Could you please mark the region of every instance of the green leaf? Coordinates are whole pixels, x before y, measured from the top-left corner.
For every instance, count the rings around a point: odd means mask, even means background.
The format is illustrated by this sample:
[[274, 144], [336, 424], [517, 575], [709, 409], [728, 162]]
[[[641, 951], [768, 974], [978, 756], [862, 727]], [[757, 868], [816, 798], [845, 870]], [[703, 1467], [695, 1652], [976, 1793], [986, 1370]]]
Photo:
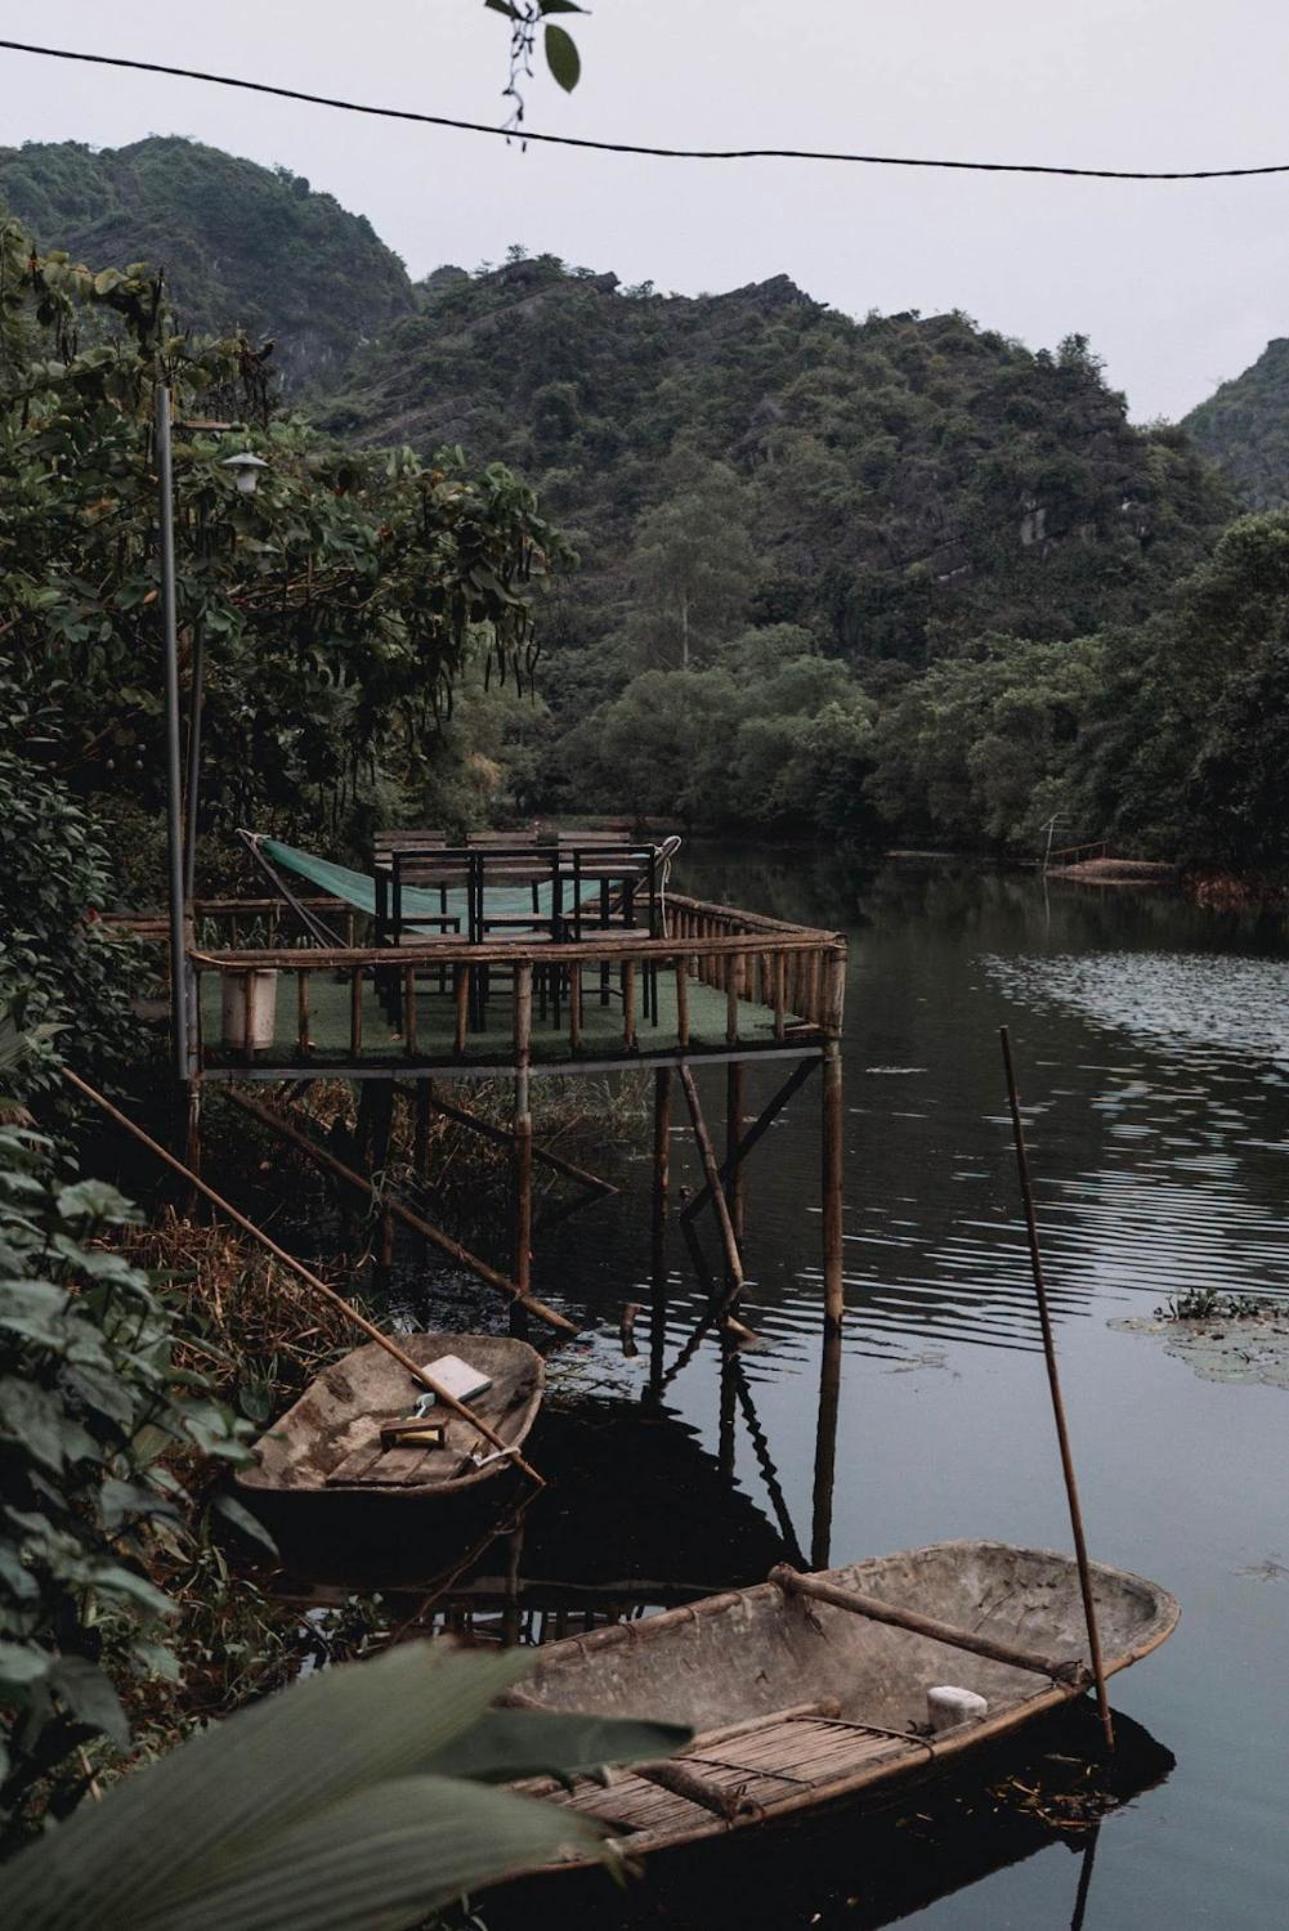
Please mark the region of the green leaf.
[[547, 64], [557, 83], [567, 92], [573, 91], [580, 77], [581, 63], [577, 48], [570, 35], [562, 28], [549, 24], [544, 31], [544, 44]]
[[496, 11], [513, 20], [518, 18], [518, 12], [511, 0], [484, 0], [485, 9]]
[[544, 16], [555, 14], [582, 13], [587, 10], [573, 0], [539, 0], [539, 11]]
[[22, 1688], [47, 1677], [54, 1659], [36, 1648], [8, 1642], [0, 1642], [0, 1685]]
[[72, 1428], [58, 1399], [45, 1389], [10, 1376], [0, 1379], [0, 1428], [6, 1436], [23, 1444], [31, 1455], [55, 1474], [61, 1473], [68, 1451], [77, 1452], [87, 1439], [79, 1428], [75, 1429], [76, 1441], [71, 1438]]
[[102, 1670], [86, 1658], [64, 1654], [49, 1672], [49, 1683], [75, 1717], [105, 1735], [122, 1750], [128, 1748], [130, 1740], [129, 1724], [114, 1687]]
[[275, 1558], [278, 1554], [277, 1544], [262, 1522], [235, 1496], [225, 1493], [217, 1497], [213, 1505], [216, 1512], [241, 1532]]
[[123, 1224], [137, 1222], [140, 1218], [138, 1211], [117, 1189], [105, 1182], [87, 1179], [59, 1189], [56, 1202], [59, 1212], [66, 1218]]
[[567, 1848], [594, 1849], [605, 1832], [567, 1809], [457, 1781], [424, 1775], [385, 1782], [355, 1793], [318, 1815], [271, 1839], [255, 1855], [222, 1864], [210, 1885], [134, 1917], [135, 1931], [373, 1931], [392, 1931], [421, 1923], [429, 1913], [486, 1884], [550, 1861]]
[[571, 1713], [500, 1709], [490, 1711], [431, 1761], [434, 1774], [490, 1781], [541, 1775], [570, 1776], [599, 1770], [606, 1765], [645, 1761], [673, 1754], [690, 1743], [693, 1731], [681, 1725], [614, 1719]]

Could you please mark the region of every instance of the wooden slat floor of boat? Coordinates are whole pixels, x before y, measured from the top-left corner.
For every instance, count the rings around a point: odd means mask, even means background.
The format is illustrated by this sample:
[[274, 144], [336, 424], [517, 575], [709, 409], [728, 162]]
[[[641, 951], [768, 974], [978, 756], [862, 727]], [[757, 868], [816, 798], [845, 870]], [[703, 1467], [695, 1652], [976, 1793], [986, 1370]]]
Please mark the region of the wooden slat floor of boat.
[[[925, 1753], [917, 1741], [866, 1732], [826, 1718], [793, 1718], [705, 1747], [700, 1737], [678, 1760], [715, 1787], [769, 1811], [809, 1788], [819, 1789], [883, 1758], [918, 1757]], [[572, 1791], [551, 1791], [548, 1798], [630, 1833], [688, 1830], [705, 1813], [693, 1802], [625, 1770], [606, 1787], [588, 1780], [576, 1779]]]

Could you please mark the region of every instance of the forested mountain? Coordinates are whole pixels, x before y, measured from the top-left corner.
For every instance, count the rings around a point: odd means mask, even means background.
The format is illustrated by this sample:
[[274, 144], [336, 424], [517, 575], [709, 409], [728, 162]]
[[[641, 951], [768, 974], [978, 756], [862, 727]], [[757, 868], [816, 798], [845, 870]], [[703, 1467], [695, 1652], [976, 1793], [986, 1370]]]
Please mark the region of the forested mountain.
[[1278, 508], [1289, 504], [1289, 338], [1272, 339], [1258, 360], [1241, 375], [1223, 385], [1183, 421], [1197, 446], [1224, 468], [1245, 503], [1254, 509]]
[[270, 169], [178, 137], [152, 137], [117, 150], [95, 150], [76, 142], [0, 148], [0, 200], [31, 229], [42, 248], [63, 249], [94, 266], [142, 261], [164, 268], [181, 319], [199, 331], [222, 333], [241, 326], [251, 337], [276, 340], [275, 362], [293, 391], [334, 374], [355, 343], [413, 309], [413, 295], [402, 261], [378, 239], [366, 217], [352, 214], [287, 169]]
[[[1160, 586], [1189, 562], [1230, 505], [1179, 433], [1135, 430], [1080, 337], [1038, 354], [955, 315], [871, 317], [860, 324], [811, 300], [784, 277], [722, 295], [686, 299], [633, 288], [541, 257], [475, 276], [442, 270], [425, 292], [423, 309], [359, 352], [347, 389], [324, 414], [332, 428], [380, 441], [408, 441], [422, 450], [460, 442], [471, 459], [503, 458], [537, 485], [550, 511], [580, 534], [583, 559], [566, 641], [587, 644], [641, 618], [674, 549], [711, 551], [703, 591], [699, 559], [672, 558], [680, 577], [690, 568], [689, 661], [702, 661], [733, 620], [804, 624], [825, 649], [857, 662], [894, 658], [913, 665], [984, 627], [1057, 637], [1144, 614]], [[678, 664], [684, 645], [679, 614], [639, 640], [643, 663]]]
[[[0, 151], [0, 188], [42, 234], [98, 268], [150, 256], [169, 264], [178, 304], [192, 323], [277, 333], [298, 391], [345, 475], [345, 444], [413, 446], [428, 490], [455, 497], [461, 461], [484, 470], [483, 488], [508, 500], [510, 464], [581, 559], [570, 571], [553, 535], [533, 561], [557, 566], [520, 692], [462, 664], [461, 688], [437, 758], [388, 774], [331, 816], [329, 842], [359, 839], [363, 812], [435, 822], [560, 808], [679, 813], [699, 823], [828, 830], [1033, 852], [1048, 819], [1155, 853], [1227, 864], [1289, 865], [1289, 781], [1271, 720], [1289, 676], [1289, 516], [1234, 522], [1238, 497], [1183, 428], [1137, 429], [1081, 336], [1037, 352], [954, 313], [846, 318], [779, 277], [724, 294], [682, 298], [514, 249], [500, 268], [439, 268], [416, 288], [366, 224], [296, 180], [179, 140], [151, 140], [109, 155], [73, 145]], [[1260, 501], [1277, 502], [1274, 405], [1289, 389], [1289, 344], [1274, 344], [1256, 368], [1195, 415], [1195, 430]], [[482, 569], [475, 589], [504, 603], [518, 593]]]

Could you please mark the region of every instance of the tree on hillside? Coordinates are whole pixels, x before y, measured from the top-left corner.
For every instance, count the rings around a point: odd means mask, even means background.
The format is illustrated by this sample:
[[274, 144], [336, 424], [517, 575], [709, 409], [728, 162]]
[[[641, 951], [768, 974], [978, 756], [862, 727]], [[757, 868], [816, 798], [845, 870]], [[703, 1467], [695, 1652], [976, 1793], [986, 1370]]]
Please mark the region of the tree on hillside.
[[[163, 780], [160, 652], [151, 417], [156, 382], [172, 386], [178, 420], [175, 459], [179, 623], [186, 634], [200, 620], [207, 640], [204, 832], [258, 822], [342, 845], [362, 828], [367, 803], [386, 781], [422, 785], [439, 748], [438, 725], [467, 666], [487, 660], [506, 678], [529, 678], [535, 657], [534, 598], [565, 552], [526, 488], [499, 465], [468, 476], [455, 455], [427, 464], [406, 450], [348, 452], [293, 421], [237, 430], [269, 461], [256, 495], [240, 493], [225, 463], [230, 444], [200, 422], [211, 415], [259, 416], [258, 360], [244, 340], [196, 341], [175, 332], [159, 282], [145, 272], [92, 274], [61, 255], [39, 256], [22, 228], [0, 223], [0, 459], [11, 484], [0, 501], [0, 675], [14, 740], [34, 762], [53, 767], [101, 813], [126, 805], [155, 814]], [[79, 343], [85, 313], [109, 318], [90, 347]]]
[[636, 599], [630, 627], [644, 665], [688, 670], [709, 660], [719, 642], [729, 636], [745, 612], [756, 584], [756, 557], [743, 514], [743, 490], [737, 475], [722, 464], [703, 465], [690, 483], [646, 513], [637, 524], [634, 544], [625, 567]]

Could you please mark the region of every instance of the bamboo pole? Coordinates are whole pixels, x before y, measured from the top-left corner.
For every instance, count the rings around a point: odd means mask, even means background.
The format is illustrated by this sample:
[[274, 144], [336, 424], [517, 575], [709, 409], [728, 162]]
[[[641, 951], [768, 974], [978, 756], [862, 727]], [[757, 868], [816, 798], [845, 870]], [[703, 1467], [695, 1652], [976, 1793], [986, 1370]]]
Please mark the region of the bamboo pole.
[[729, 1284], [725, 1305], [730, 1306], [741, 1296], [746, 1281], [737, 1239], [720, 1177], [718, 1164], [691, 1070], [686, 1063], [679, 1068], [681, 1082], [701, 1156], [707, 1183], [720, 1228]]
[[402, 987], [403, 1003], [403, 1026], [405, 1050], [409, 1056], [415, 1055], [417, 1047], [417, 1025], [415, 971], [411, 966], [404, 970]]
[[[732, 1171], [731, 1162], [741, 1165], [769, 1129], [782, 1110], [813, 1072], [817, 1062], [812, 1058], [804, 1058], [796, 1067], [745, 1133], [741, 1133], [720, 1174], [722, 1185], [728, 1185]], [[682, 1218], [691, 1219], [706, 1207], [711, 1196], [706, 1185], [681, 1208]]]
[[822, 1060], [821, 1179], [825, 1331], [840, 1331], [844, 1315], [844, 1269], [843, 1265], [844, 1117], [840, 1040], [831, 1036], [825, 1043]]
[[[602, 1196], [616, 1196], [621, 1190], [614, 1184], [534, 1141], [533, 1150], [534, 1161]], [[433, 1110], [498, 1145], [513, 1148], [513, 1131], [498, 1126], [460, 1106], [446, 1101], [435, 1094], [430, 1102]]]
[[400, 1364], [448, 1410], [471, 1424], [493, 1447], [505, 1453], [536, 1486], [545, 1487], [544, 1478], [482, 1418], [435, 1381], [428, 1372], [336, 1290], [330, 1287], [191, 1171], [106, 1098], [68, 1068], [62, 1068], [64, 1080], [192, 1186], [216, 1208], [259, 1243], [283, 1265]]
[[724, 1185], [735, 1237], [741, 1247], [744, 1237], [744, 1200], [742, 1167], [737, 1155], [745, 1100], [745, 1063], [741, 1060], [730, 1060], [726, 1070], [726, 1157], [720, 1176]]
[[621, 984], [623, 1011], [623, 1043], [627, 1051], [634, 1051], [636, 1046], [636, 969], [634, 961], [628, 960], [622, 966]]
[[688, 1050], [690, 1038], [689, 999], [689, 974], [690, 960], [688, 954], [676, 958], [674, 962], [677, 1012], [677, 1031], [679, 1048], [682, 1053]]
[[529, 1294], [531, 1281], [533, 1134], [530, 1095], [530, 1069], [533, 975], [531, 964], [517, 964], [514, 973], [514, 1043], [515, 1063], [513, 1136], [514, 1144], [514, 1276], [521, 1295], [512, 1305], [512, 1332], [522, 1324], [521, 1306]]
[[428, 1179], [430, 1159], [430, 1118], [433, 1099], [433, 1084], [428, 1078], [415, 1082], [414, 1105], [413, 1169], [420, 1181]]
[[1002, 1026], [1000, 1034], [1020, 1186], [1050, 1394], [1072, 1528], [1099, 1715], [1107, 1749], [1114, 1749], [1113, 1717], [1110, 1711], [1078, 1489], [1069, 1439], [1039, 1242], [1024, 1132], [1008, 1027]]
[[457, 1058], [464, 1055], [467, 1038], [471, 984], [472, 966], [468, 963], [457, 966], [454, 990], [455, 1000], [455, 1026], [454, 1049]]
[[786, 1593], [799, 1595], [893, 1626], [1015, 1668], [1045, 1675], [1054, 1681], [1076, 1685], [1087, 1678], [1086, 1668], [1076, 1659], [1050, 1659], [945, 1622], [867, 1594], [839, 1586], [781, 1564], [771, 1569], [769, 1579]]
[[651, 1232], [650, 1390], [657, 1394], [665, 1365], [665, 1328], [667, 1297], [666, 1230], [669, 1204], [672, 1071], [671, 1067], [658, 1067], [654, 1073], [653, 1173]]
[[308, 1056], [311, 1050], [309, 1031], [310, 1012], [308, 972], [300, 969], [297, 973], [297, 1026], [298, 1044], [302, 1056]]
[[842, 1365], [842, 1337], [839, 1329], [825, 1331], [823, 1339], [812, 1494], [811, 1567], [818, 1570], [829, 1567]]
[[[522, 1292], [517, 1285], [397, 1198], [390, 1196], [386, 1202], [390, 1214], [488, 1285], [514, 1299]], [[229, 1090], [227, 1095], [233, 1103], [274, 1130], [331, 1174], [372, 1198], [375, 1192], [370, 1181], [297, 1129], [294, 1124], [248, 1096]], [[530, 1296], [526, 1303], [528, 1310], [554, 1329], [571, 1334], [577, 1332], [575, 1324]]]
[[350, 995], [351, 1051], [353, 1058], [357, 1059], [361, 1053], [363, 1032], [363, 1013], [362, 1002], [363, 976], [360, 969], [354, 971], [351, 976]]

